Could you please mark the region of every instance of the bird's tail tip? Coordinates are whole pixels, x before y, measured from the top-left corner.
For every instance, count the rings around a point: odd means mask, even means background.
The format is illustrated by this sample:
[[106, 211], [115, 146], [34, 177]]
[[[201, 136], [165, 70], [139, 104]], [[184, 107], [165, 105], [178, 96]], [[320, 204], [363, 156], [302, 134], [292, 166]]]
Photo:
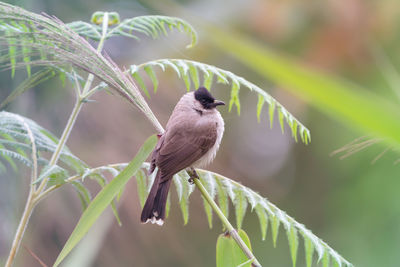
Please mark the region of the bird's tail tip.
[[156, 216], [153, 216], [153, 217], [146, 219], [148, 220], [142, 221], [142, 224], [146, 224], [150, 222], [152, 224], [156, 224], [160, 226], [162, 226], [164, 224], [164, 220], [160, 218], [156, 218]]

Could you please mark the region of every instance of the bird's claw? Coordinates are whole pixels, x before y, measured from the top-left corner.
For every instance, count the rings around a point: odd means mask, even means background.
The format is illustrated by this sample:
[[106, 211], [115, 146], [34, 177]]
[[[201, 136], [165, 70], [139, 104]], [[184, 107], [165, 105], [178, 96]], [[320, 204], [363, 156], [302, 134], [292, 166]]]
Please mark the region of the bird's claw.
[[199, 179], [199, 177], [197, 173], [194, 168], [190, 168], [190, 170], [188, 170], [188, 173], [190, 177], [188, 180], [188, 181], [190, 184], [194, 184], [194, 179], [196, 179], [194, 178]]

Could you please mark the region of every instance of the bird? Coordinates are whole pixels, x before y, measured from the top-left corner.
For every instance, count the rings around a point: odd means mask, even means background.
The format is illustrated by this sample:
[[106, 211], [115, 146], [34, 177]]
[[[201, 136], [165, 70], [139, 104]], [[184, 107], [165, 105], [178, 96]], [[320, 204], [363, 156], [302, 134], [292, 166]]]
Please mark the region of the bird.
[[224, 121], [220, 113], [216, 108], [221, 105], [226, 105], [223, 101], [216, 100], [211, 94], [209, 90], [204, 87], [201, 87], [196, 90], [183, 95], [176, 105], [167, 123], [165, 132], [159, 136], [158, 142], [152, 153], [149, 174], [153, 173], [157, 169], [157, 173], [150, 191], [141, 213], [141, 222], [144, 223], [150, 222], [161, 226], [164, 223], [166, 202], [170, 186], [173, 176], [180, 171], [189, 167], [203, 167], [213, 161], [219, 148], [224, 131]]

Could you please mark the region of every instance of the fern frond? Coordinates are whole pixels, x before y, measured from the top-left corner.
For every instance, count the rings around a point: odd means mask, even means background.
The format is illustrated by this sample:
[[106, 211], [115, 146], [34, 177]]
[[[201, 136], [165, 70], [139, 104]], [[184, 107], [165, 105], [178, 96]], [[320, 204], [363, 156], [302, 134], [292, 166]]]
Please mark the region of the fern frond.
[[[23, 24], [31, 31], [27, 33], [15, 32], [11, 34], [0, 34], [0, 43], [14, 42], [9, 47], [20, 47], [29, 46], [31, 59], [30, 57], [29, 65], [47, 65], [51, 64], [59, 66], [69, 65], [70, 64], [78, 68], [91, 73], [110, 86], [110, 91], [124, 98], [143, 112], [160, 132], [162, 132], [162, 127], [156, 119], [140, 92], [130, 77], [122, 72], [112, 60], [107, 56], [102, 55], [101, 52], [97, 51], [83, 38], [70, 28], [54, 17], [49, 17], [33, 13], [12, 5], [0, 2], [0, 25], [3, 24], [11, 25], [15, 23], [19, 25]], [[27, 56], [19, 50], [0, 56], [1, 69], [13, 68], [13, 62], [17, 62], [17, 66], [26, 66], [28, 63], [23, 59]]]
[[[307, 144], [311, 141], [310, 131], [273, 97], [256, 85], [237, 75], [229, 71], [224, 70], [211, 65], [189, 60], [181, 59], [162, 59], [147, 62], [139, 65], [131, 65], [130, 72], [136, 80], [138, 76], [142, 82], [144, 73], [151, 74], [150, 77], [155, 89], [158, 83], [154, 73], [154, 68], [157, 67], [164, 71], [168, 68], [173, 69], [179, 78], [183, 79], [186, 85], [188, 90], [190, 90], [190, 80], [192, 80], [196, 89], [199, 85], [199, 72], [203, 77], [203, 83], [206, 88], [211, 88], [213, 78], [216, 77], [218, 83], [231, 84], [231, 98], [229, 102], [229, 111], [235, 105], [239, 114], [240, 112], [239, 90], [242, 86], [258, 94], [257, 117], [259, 118], [264, 104], [266, 103], [270, 106], [268, 110], [271, 127], [273, 122], [274, 113], [277, 111], [280, 123], [283, 131], [284, 127], [283, 122], [286, 121], [290, 128], [294, 139], [297, 141], [299, 135], [302, 141]], [[144, 72], [138, 70], [147, 70]]]
[[[138, 34], [142, 34], [156, 39], [163, 35], [167, 36], [169, 32], [175, 30], [188, 35], [191, 39], [190, 43], [187, 48], [193, 47], [197, 42], [197, 34], [193, 27], [187, 22], [179, 18], [166, 16], [150, 15], [145, 16], [140, 16], [123, 20], [122, 22], [111, 25], [110, 26], [106, 34], [106, 39], [116, 36], [122, 36], [135, 39], [140, 40]], [[97, 41], [99, 41], [102, 35], [102, 30], [101, 23], [98, 25], [81, 21], [76, 21], [67, 24], [67, 26], [80, 35], [87, 38]], [[103, 13], [98, 15], [104, 15]]]
[[166, 36], [168, 35], [168, 31], [177, 30], [182, 33], [185, 33], [191, 37], [191, 41], [187, 48], [193, 47], [197, 42], [197, 34], [193, 27], [187, 22], [179, 18], [173, 17], [154, 15], [150, 15], [146, 16], [140, 16], [124, 20], [113, 28], [107, 33], [107, 37], [118, 36], [123, 36], [138, 39], [137, 33], [141, 33], [151, 37], [154, 39], [158, 38], [162, 35]]
[[69, 175], [68, 171], [61, 167], [57, 165], [53, 165], [51, 166], [47, 165], [42, 169], [41, 173], [35, 182], [36, 183], [38, 183], [44, 179], [48, 177], [49, 177], [49, 185], [56, 185], [65, 183], [65, 179], [70, 176]]
[[82, 21], [75, 21], [73, 22], [65, 24], [74, 31], [80, 35], [87, 38], [97, 41], [99, 41], [101, 37], [101, 26], [100, 26]]
[[[41, 157], [41, 152], [54, 152], [56, 148], [58, 141], [52, 134], [28, 118], [12, 113], [3, 111], [0, 114], [0, 147], [2, 150], [0, 158], [3, 158], [8, 161], [11, 159], [17, 160], [29, 167], [33, 166], [28, 157], [32, 152], [32, 149], [29, 136], [24, 123], [29, 127], [32, 132], [38, 157], [39, 164], [45, 165], [48, 163], [46, 159]], [[81, 171], [87, 167], [87, 165], [74, 155], [65, 147], [61, 153], [61, 162], [70, 168], [77, 172]], [[42, 169], [42, 173], [46, 171], [53, 176], [57, 174], [59, 179], [61, 173], [63, 173], [65, 179], [68, 175], [67, 172], [58, 165], [51, 170]]]
[[[26, 127], [27, 125], [32, 133], [37, 155], [40, 156], [41, 152], [49, 152], [54, 153], [58, 142], [57, 138], [33, 121], [22, 116], [8, 112], [2, 111], [0, 114], [0, 157], [15, 165], [14, 161], [18, 161], [29, 167], [33, 167], [32, 161], [27, 156], [32, 153], [32, 148]], [[58, 165], [48, 166], [49, 161], [42, 157], [38, 157], [38, 161], [43, 167], [38, 178], [33, 183], [38, 183], [48, 177], [49, 179], [48, 186], [58, 186], [67, 183], [71, 183], [76, 190], [81, 201], [84, 210], [91, 201], [90, 192], [83, 184], [75, 179], [69, 180], [71, 177], [68, 170]], [[83, 180], [87, 177], [89, 177], [96, 181], [103, 188], [107, 183], [104, 173], [109, 172], [114, 177], [120, 173], [121, 169], [109, 167], [105, 166], [89, 170], [87, 165], [69, 151], [67, 147], [64, 147], [60, 157], [61, 163], [67, 166], [74, 173], [73, 177], [77, 177]], [[116, 202], [112, 201], [111, 207], [119, 224], [121, 223], [116, 207]]]
[[[267, 221], [273, 225], [278, 225], [276, 232], [278, 233], [279, 227], [279, 223], [283, 225], [287, 235], [294, 267], [296, 264], [296, 258], [299, 241], [299, 233], [303, 238], [306, 249], [306, 257], [307, 265], [311, 265], [313, 252], [316, 250], [319, 261], [325, 253], [331, 261], [339, 266], [352, 266], [352, 264], [347, 261], [328, 245], [304, 226], [288, 215], [266, 199], [251, 189], [244, 186], [228, 178], [212, 172], [204, 170], [197, 170], [203, 184], [206, 176], [208, 183], [212, 182], [216, 187], [220, 180], [225, 186], [223, 190], [225, 190], [227, 195], [232, 195], [232, 192], [237, 199], [232, 201], [236, 211], [237, 222], [239, 223], [238, 228], [240, 228], [242, 217], [249, 205], [252, 212], [255, 210], [262, 228], [267, 226]], [[173, 179], [178, 179], [178, 176]]]
[[49, 79], [50, 79], [56, 75], [56, 72], [51, 68], [45, 68], [35, 73], [29, 77], [21, 83], [20, 83], [18, 87], [12, 91], [12, 92], [6, 99], [1, 102], [0, 107], [1, 108], [2, 108], [14, 100], [29, 89], [34, 87], [43, 82]]
[[[302, 224], [298, 222], [261, 195], [249, 188], [241, 184], [221, 175], [207, 170], [197, 169], [201, 181], [208, 189], [212, 197], [218, 199], [223, 211], [230, 208], [227, 202], [228, 195], [236, 211], [237, 228], [241, 227], [242, 221], [248, 207], [257, 214], [261, 229], [261, 236], [264, 241], [267, 233], [267, 225], [271, 224], [272, 239], [275, 244], [281, 224], [287, 235], [293, 266], [295, 266], [297, 261], [297, 254], [301, 236], [304, 243], [305, 251], [306, 267], [312, 266], [313, 255], [316, 254], [319, 262], [325, 263], [331, 261], [335, 266], [352, 267], [353, 265], [341, 256], [326, 243], [315, 235]], [[189, 198], [193, 190], [193, 186], [187, 181], [188, 177], [184, 170], [173, 177], [180, 207], [185, 225], [188, 221], [189, 217]], [[141, 205], [143, 205], [153, 183], [156, 171], [151, 176], [147, 175], [150, 165], [148, 162], [143, 163], [141, 171], [136, 176], [138, 193]], [[96, 173], [100, 170], [106, 171], [109, 167], [116, 171], [120, 171], [128, 164], [115, 164], [102, 167], [87, 170], [87, 175]], [[207, 220], [210, 226], [212, 218], [206, 205], [205, 206], [205, 211], [207, 215]]]

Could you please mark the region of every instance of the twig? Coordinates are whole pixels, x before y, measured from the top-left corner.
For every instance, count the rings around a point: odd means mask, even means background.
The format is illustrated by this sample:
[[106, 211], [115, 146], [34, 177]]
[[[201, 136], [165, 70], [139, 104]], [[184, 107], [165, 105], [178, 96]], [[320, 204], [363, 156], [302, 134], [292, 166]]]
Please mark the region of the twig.
[[43, 267], [48, 267], [34, 252], [24, 245], [23, 246], [25, 249], [26, 250], [30, 253], [33, 258], [38, 261], [39, 264]]

